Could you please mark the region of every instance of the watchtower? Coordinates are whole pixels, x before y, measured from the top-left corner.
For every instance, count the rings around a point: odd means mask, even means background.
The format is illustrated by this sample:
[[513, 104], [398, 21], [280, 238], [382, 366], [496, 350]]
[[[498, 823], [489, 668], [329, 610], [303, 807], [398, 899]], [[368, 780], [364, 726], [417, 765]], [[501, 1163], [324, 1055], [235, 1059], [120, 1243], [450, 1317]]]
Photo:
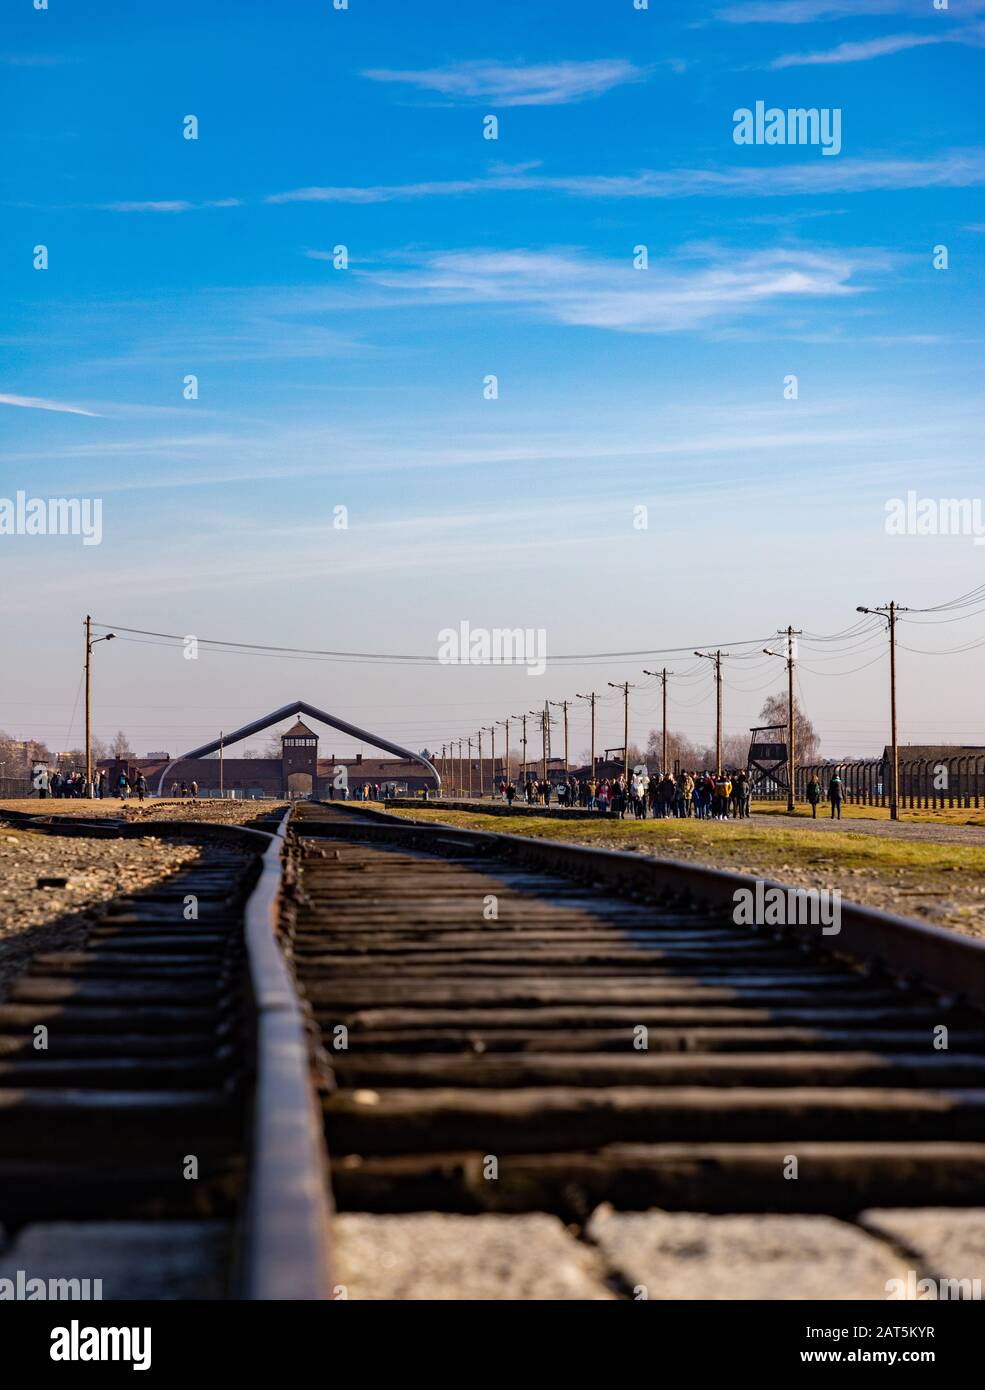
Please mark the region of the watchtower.
[[759, 726], [750, 730], [751, 738], [748, 756], [748, 770], [753, 793], [762, 796], [776, 789], [786, 790], [788, 781], [788, 753], [785, 739], [767, 740], [762, 735], [787, 731], [787, 724], [768, 726]]
[[282, 766], [283, 794], [294, 797], [313, 796], [317, 791], [317, 761], [318, 737], [300, 718], [282, 737]]

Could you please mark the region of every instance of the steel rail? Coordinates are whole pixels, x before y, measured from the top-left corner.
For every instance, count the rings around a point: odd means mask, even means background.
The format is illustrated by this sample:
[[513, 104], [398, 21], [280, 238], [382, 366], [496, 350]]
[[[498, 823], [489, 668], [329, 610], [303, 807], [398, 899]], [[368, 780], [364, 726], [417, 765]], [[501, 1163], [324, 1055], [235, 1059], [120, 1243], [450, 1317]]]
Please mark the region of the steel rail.
[[[404, 826], [426, 831], [438, 830], [445, 844], [456, 839], [473, 849], [483, 847], [499, 856], [575, 878], [586, 877], [619, 893], [650, 897], [670, 892], [720, 906], [734, 904], [737, 889], [754, 890], [758, 882], [764, 891], [803, 892], [774, 880], [674, 859], [654, 859], [630, 852], [581, 846], [492, 831], [477, 831], [437, 821], [422, 821], [359, 807], [358, 803], [329, 803], [392, 828]], [[905, 981], [919, 979], [947, 997], [985, 1007], [985, 941], [878, 909], [842, 900], [839, 934], [824, 937], [817, 926], [806, 924], [783, 925], [783, 932], [794, 939], [808, 942], [822, 950], [882, 966]], [[305, 833], [310, 833], [317, 823], [305, 823]]]
[[305, 1025], [298, 997], [277, 940], [283, 879], [283, 860], [286, 832], [292, 810], [287, 808], [263, 857], [260, 876], [244, 909], [244, 930], [253, 1007], [255, 1012], [256, 1072], [252, 1152], [237, 1282], [241, 1298], [253, 1300], [323, 1300], [331, 1297], [327, 1158], [311, 1075]]

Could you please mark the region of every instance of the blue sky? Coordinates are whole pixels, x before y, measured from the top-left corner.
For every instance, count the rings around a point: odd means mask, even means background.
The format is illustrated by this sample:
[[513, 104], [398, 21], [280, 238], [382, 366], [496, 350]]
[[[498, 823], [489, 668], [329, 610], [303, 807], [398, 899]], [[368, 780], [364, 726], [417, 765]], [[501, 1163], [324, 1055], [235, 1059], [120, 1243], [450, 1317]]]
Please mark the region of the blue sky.
[[[542, 626], [554, 653], [672, 647], [764, 636], [789, 622], [822, 635], [848, 627], [857, 603], [937, 604], [976, 585], [983, 554], [968, 538], [886, 536], [885, 501], [900, 495], [981, 496], [985, 1], [896, 0], [687, 3], [446, 4], [205, 2], [192, 6], [51, 0], [47, 11], [9, 6], [0, 46], [4, 114], [0, 492], [103, 498], [104, 543], [84, 549], [75, 538], [0, 537], [4, 649], [19, 655], [0, 675], [0, 726], [63, 746], [73, 713], [81, 614], [136, 628], [311, 647], [430, 653], [443, 626]], [[127, 728], [137, 749], [187, 746], [296, 695], [420, 746], [602, 680], [641, 678], [637, 661], [552, 669], [540, 680], [515, 671], [386, 668], [217, 656], [188, 664], [173, 649], [121, 643], [101, 650], [100, 731]], [[868, 751], [884, 741], [885, 662], [864, 669], [847, 646], [840, 664], [803, 661], [802, 695], [831, 752]], [[902, 656], [904, 736], [980, 741], [980, 653]], [[840, 108], [843, 150], [832, 158], [816, 147], [736, 146], [732, 112], [761, 100], [770, 106]], [[728, 726], [747, 728], [773, 678], [768, 658], [729, 668]], [[672, 722], [698, 737], [708, 732], [713, 692], [689, 661]], [[652, 690], [640, 689], [632, 706], [636, 738], [654, 724]], [[955, 628], [922, 629], [914, 648], [953, 647]], [[499, 117], [499, 140], [482, 139], [485, 115]], [[198, 376], [199, 399], [183, 400], [185, 375]], [[499, 400], [483, 400], [482, 381], [498, 376]], [[349, 530], [332, 528], [335, 506], [349, 508]], [[782, 398], [786, 375], [799, 377], [799, 399]], [[37, 244], [49, 247], [49, 269], [32, 268]], [[649, 529], [632, 529], [636, 506], [649, 507]], [[638, 244], [649, 247], [649, 270], [633, 269]], [[199, 139], [182, 138], [187, 114], [198, 117]], [[348, 247], [349, 269], [332, 268], [337, 244]], [[932, 267], [938, 244], [948, 246], [948, 271]], [[605, 711], [617, 743], [618, 706]]]

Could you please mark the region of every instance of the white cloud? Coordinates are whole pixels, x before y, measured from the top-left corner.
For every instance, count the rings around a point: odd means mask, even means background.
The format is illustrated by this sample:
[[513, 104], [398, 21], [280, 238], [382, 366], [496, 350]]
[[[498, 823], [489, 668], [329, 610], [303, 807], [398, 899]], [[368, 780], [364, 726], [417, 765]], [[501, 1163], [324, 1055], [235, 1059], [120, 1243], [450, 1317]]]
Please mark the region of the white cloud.
[[[760, 23], [799, 24], [846, 18], [861, 18], [897, 15], [926, 18], [931, 7], [930, 0], [741, 0], [717, 9], [714, 17], [732, 23]], [[961, 0], [961, 17], [985, 12], [985, 0]], [[947, 18], [930, 12], [929, 18]]]
[[128, 213], [133, 212], [180, 213], [188, 211], [205, 209], [238, 207], [242, 205], [241, 200], [233, 198], [196, 203], [185, 200], [163, 200], [121, 201], [99, 205], [102, 210]]
[[374, 81], [409, 85], [456, 100], [485, 100], [504, 107], [566, 104], [602, 94], [620, 85], [641, 80], [644, 76], [643, 70], [620, 58], [534, 65], [485, 61], [463, 62], [426, 70], [371, 69], [362, 74]]
[[841, 298], [863, 292], [857, 278], [862, 270], [886, 267], [870, 255], [822, 254], [798, 248], [740, 254], [712, 247], [678, 260], [653, 260], [646, 272], [634, 269], [631, 263], [591, 259], [571, 251], [458, 251], [435, 254], [415, 268], [371, 272], [368, 277], [375, 285], [402, 292], [414, 303], [497, 303], [522, 308], [556, 322], [634, 333], [661, 333], [692, 330], [786, 301], [807, 298]]
[[924, 34], [900, 34], [856, 42], [845, 42], [830, 50], [782, 55], [771, 62], [770, 69], [780, 69], [798, 66], [839, 64], [866, 61], [919, 47], [944, 43], [956, 43], [981, 47], [985, 42], [985, 25], [978, 23], [956, 29]]
[[774, 59], [769, 65], [772, 70], [798, 66], [838, 64], [864, 61], [927, 45], [938, 44], [945, 41], [945, 36], [925, 35], [911, 35], [890, 36], [866, 41], [842, 43], [832, 50], [806, 53], [787, 54]]
[[102, 418], [95, 412], [73, 405], [41, 398], [8, 394], [0, 394], [0, 404], [59, 413], [66, 413], [97, 418]]
[[931, 187], [970, 187], [985, 184], [985, 149], [946, 152], [927, 159], [842, 158], [795, 164], [732, 166], [726, 169], [645, 170], [626, 176], [585, 175], [551, 176], [523, 169], [501, 170], [476, 178], [358, 186], [310, 186], [267, 196], [266, 203], [321, 202], [369, 204], [437, 197], [453, 197], [492, 191], [551, 192], [589, 198], [674, 198], [696, 196], [781, 196]]

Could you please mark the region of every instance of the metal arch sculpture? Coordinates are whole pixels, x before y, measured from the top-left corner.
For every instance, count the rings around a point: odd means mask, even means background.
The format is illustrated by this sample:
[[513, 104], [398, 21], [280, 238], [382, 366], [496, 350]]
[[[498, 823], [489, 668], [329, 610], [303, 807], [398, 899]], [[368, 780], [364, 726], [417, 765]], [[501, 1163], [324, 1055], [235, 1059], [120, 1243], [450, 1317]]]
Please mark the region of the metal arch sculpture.
[[165, 776], [173, 774], [174, 769], [185, 761], [205, 757], [293, 716], [304, 715], [377, 748], [422, 765], [434, 777], [436, 790], [440, 790], [441, 778], [435, 767], [428, 759], [378, 735], [371, 733], [301, 700], [288, 704], [216, 740], [192, 750], [165, 764], [160, 774], [156, 795], [161, 796]]

